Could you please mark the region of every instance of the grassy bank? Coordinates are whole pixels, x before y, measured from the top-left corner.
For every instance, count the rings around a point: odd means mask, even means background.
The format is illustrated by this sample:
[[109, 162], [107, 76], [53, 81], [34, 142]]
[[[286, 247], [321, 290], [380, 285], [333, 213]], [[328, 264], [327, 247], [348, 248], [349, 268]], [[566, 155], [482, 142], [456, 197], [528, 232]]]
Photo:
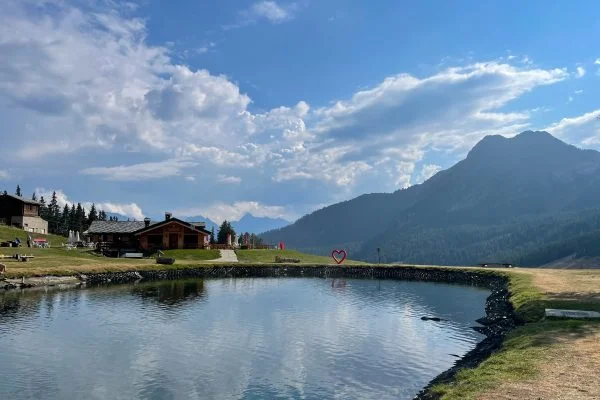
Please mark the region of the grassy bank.
[[[335, 265], [335, 263], [331, 257], [327, 256], [321, 256], [303, 253], [295, 250], [285, 249], [287, 250], [280, 250], [262, 249], [260, 250], [236, 250], [236, 252], [239, 262], [244, 263], [273, 263], [276, 256], [293, 259], [299, 259], [301, 264], [317, 264], [326, 265], [330, 264]], [[365, 264], [361, 262], [350, 260], [345, 260], [343, 265], [350, 264]]]
[[446, 400], [457, 399], [515, 399], [519, 398], [554, 399], [594, 399], [600, 386], [600, 321], [564, 320], [544, 319], [544, 308], [561, 308], [600, 311], [600, 271], [519, 269], [509, 273], [499, 270], [498, 274], [508, 274], [510, 281], [511, 300], [519, 317], [526, 321], [525, 325], [516, 329], [505, 340], [502, 350], [491, 356], [475, 369], [463, 369], [457, 376], [454, 382], [435, 386], [433, 391]]

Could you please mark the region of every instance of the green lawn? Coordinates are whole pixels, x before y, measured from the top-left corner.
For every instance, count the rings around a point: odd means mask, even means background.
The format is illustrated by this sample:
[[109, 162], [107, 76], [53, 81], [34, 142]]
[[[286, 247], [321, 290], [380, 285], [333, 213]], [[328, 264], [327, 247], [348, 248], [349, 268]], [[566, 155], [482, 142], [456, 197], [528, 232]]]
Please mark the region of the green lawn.
[[48, 240], [52, 246], [59, 246], [63, 243], [67, 243], [67, 238], [62, 236], [50, 234], [46, 235], [35, 233], [29, 233], [21, 229], [11, 227], [4, 225], [0, 225], [0, 242], [7, 241], [11, 241], [18, 237], [25, 246], [26, 246], [27, 235], [30, 234], [34, 238], [44, 238]]
[[177, 250], [164, 250], [163, 252], [166, 257], [170, 257], [175, 258], [177, 263], [181, 261], [202, 261], [218, 259], [220, 256], [220, 251], [215, 249], [206, 250], [204, 249], [179, 249]]
[[[239, 262], [244, 263], [274, 263], [276, 255], [285, 258], [300, 259], [300, 263], [322, 264], [335, 264], [332, 258], [327, 256], [321, 256], [303, 253], [295, 250], [269, 250], [266, 249], [262, 250], [236, 250], [236, 252]], [[347, 259], [343, 264], [357, 264], [362, 262], [360, 262]]]

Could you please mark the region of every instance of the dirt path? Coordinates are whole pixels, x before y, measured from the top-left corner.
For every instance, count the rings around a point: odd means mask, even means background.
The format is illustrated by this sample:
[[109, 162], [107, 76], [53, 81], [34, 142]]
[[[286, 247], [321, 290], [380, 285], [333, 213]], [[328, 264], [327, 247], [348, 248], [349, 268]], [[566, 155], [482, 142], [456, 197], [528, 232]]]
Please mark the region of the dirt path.
[[219, 250], [220, 252], [221, 257], [220, 258], [215, 260], [211, 260], [211, 262], [232, 262], [237, 263], [238, 259], [236, 254], [234, 250]]
[[539, 373], [535, 380], [503, 382], [500, 387], [482, 395], [478, 398], [484, 400], [528, 399], [537, 400], [600, 400], [600, 328], [597, 324], [595, 327], [589, 327], [589, 331], [585, 334], [557, 335], [550, 338], [557, 343], [544, 353], [544, 357], [539, 364]]
[[[539, 400], [600, 400], [600, 323], [587, 324], [584, 333], [542, 332], [540, 338], [550, 344], [537, 364], [538, 373], [535, 379], [516, 381], [505, 381], [498, 387], [477, 397], [486, 400], [526, 399]], [[600, 302], [600, 275], [598, 271], [580, 270], [519, 269], [515, 269], [514, 272], [532, 275], [534, 285], [550, 299], [571, 301]]]

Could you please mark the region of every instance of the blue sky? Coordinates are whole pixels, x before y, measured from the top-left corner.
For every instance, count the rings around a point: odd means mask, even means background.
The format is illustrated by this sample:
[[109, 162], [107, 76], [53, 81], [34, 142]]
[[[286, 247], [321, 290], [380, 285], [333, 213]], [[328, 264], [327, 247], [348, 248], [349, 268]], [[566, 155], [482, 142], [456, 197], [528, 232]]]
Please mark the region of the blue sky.
[[215, 220], [238, 219], [245, 213], [292, 220], [311, 210], [368, 192], [392, 191], [418, 183], [461, 159], [476, 142], [489, 133], [510, 136], [527, 129], [545, 129], [561, 139], [582, 147], [600, 149], [599, 92], [600, 51], [594, 39], [600, 37], [599, 6], [594, 2], [486, 2], [308, 1], [154, 1], [124, 2], [109, 0], [6, 0], [0, 6], [0, 101], [0, 114], [3, 156], [0, 160], [0, 187], [12, 191], [18, 182], [28, 194], [58, 191], [63, 202], [95, 202], [107, 210], [134, 218], [157, 217], [168, 209], [181, 217], [203, 215]]

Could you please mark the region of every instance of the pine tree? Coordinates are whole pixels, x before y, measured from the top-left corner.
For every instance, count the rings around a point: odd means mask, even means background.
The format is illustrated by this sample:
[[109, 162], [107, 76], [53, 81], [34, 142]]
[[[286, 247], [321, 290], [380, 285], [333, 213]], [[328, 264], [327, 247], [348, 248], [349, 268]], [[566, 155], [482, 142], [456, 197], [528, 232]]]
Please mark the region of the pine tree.
[[4, 190], [3, 194], [6, 195], [8, 194], [6, 190]]
[[57, 232], [67, 237], [70, 229], [69, 224], [69, 208], [67, 204], [65, 204], [62, 213], [60, 220], [60, 225], [59, 232]]
[[210, 244], [212, 245], [216, 243], [215, 241], [214, 226], [211, 228], [210, 239]]
[[87, 227], [89, 227], [93, 221], [95, 221], [99, 219], [98, 214], [96, 210], [95, 204], [93, 203], [90, 209], [88, 216], [87, 223]]
[[46, 205], [45, 200], [43, 196], [41, 196], [40, 199], [40, 217], [45, 220], [48, 221], [48, 209]]
[[48, 214], [49, 230], [53, 233], [59, 233], [59, 225], [61, 218], [60, 208], [59, 208], [57, 199], [56, 192], [54, 191], [50, 202], [48, 206]]
[[102, 221], [106, 221], [107, 219], [106, 213], [102, 210], [100, 210], [98, 216], [98, 220]]
[[75, 217], [75, 228], [74, 230], [81, 233], [84, 229], [84, 227], [86, 223], [86, 218], [85, 211], [81, 205], [81, 203], [78, 203], [76, 208]]
[[230, 223], [226, 220], [220, 225], [219, 231], [217, 235], [217, 240], [219, 244], [227, 244], [227, 236], [230, 235], [233, 237], [234, 234], [235, 236], [235, 232], [232, 227]]
[[21, 191], [21, 189], [19, 185], [17, 185], [15, 194], [20, 197], [22, 196]]
[[71, 206], [71, 207], [68, 214], [68, 222], [69, 230], [71, 230], [75, 231], [76, 229], [76, 210], [74, 202]]
[[33, 192], [32, 196], [32, 200], [35, 201], [37, 201], [37, 197], [35, 192]]

